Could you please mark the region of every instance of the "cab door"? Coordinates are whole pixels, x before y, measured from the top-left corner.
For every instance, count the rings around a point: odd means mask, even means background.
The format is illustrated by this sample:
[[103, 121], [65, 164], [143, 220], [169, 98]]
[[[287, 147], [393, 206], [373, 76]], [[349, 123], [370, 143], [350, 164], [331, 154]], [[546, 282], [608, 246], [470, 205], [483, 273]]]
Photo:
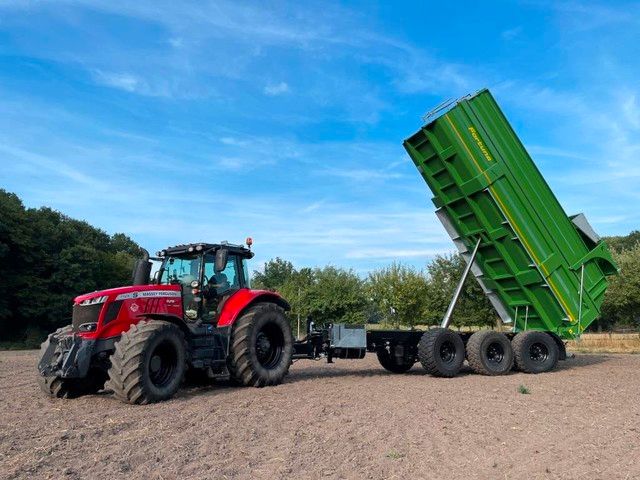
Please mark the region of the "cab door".
[[240, 288], [241, 272], [240, 258], [233, 254], [229, 254], [227, 263], [225, 269], [220, 272], [215, 272], [215, 254], [205, 254], [203, 262], [203, 297], [201, 319], [205, 322], [213, 322], [217, 320], [219, 307], [224, 299], [229, 296]]

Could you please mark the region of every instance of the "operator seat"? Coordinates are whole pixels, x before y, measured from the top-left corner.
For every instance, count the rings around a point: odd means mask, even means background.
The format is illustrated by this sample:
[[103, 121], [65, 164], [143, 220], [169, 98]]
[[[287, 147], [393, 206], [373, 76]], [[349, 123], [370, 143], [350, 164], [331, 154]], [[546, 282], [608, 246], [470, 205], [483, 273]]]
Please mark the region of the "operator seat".
[[221, 272], [217, 273], [210, 279], [209, 284], [211, 287], [215, 288], [218, 295], [222, 295], [226, 292], [231, 288], [227, 275]]

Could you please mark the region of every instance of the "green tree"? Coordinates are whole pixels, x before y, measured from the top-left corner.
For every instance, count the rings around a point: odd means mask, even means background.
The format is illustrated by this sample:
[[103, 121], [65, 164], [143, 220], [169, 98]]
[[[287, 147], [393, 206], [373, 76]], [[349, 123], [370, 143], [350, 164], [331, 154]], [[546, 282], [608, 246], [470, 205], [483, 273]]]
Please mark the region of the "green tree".
[[397, 325], [413, 326], [426, 323], [426, 320], [429, 316], [428, 306], [429, 284], [425, 275], [411, 267], [394, 262], [390, 266], [382, 268], [370, 273], [367, 283], [367, 289], [369, 297], [384, 320]]
[[294, 267], [292, 263], [278, 257], [270, 260], [264, 264], [263, 272], [257, 271], [253, 271], [252, 284], [255, 288], [271, 290], [277, 290], [283, 286], [288, 281], [295, 271]]
[[608, 245], [612, 250], [621, 251], [631, 249], [640, 244], [640, 231], [636, 230], [625, 236], [618, 236], [604, 237], [604, 239]]
[[366, 295], [363, 282], [353, 271], [331, 266], [327, 266], [313, 270], [313, 282], [309, 287], [306, 298], [309, 302], [309, 314], [313, 320], [322, 323], [342, 323], [353, 324], [364, 323], [367, 304]]
[[36, 342], [42, 339], [46, 333], [60, 326], [70, 323], [72, 299], [79, 294], [130, 283], [132, 265], [141, 248], [124, 234], [109, 235], [85, 222], [72, 219], [50, 208], [27, 209], [15, 194], [0, 190], [0, 285], [0, 341], [18, 341], [26, 339]]
[[613, 255], [620, 269], [619, 275], [609, 277], [609, 287], [606, 293], [602, 308], [601, 318], [594, 325], [599, 329], [610, 329], [615, 326], [640, 327], [640, 243], [636, 243], [632, 248], [619, 251], [614, 250]]
[[[438, 255], [427, 267], [429, 278], [429, 294], [427, 303], [429, 315], [428, 322], [433, 325], [441, 322], [465, 267], [465, 260], [458, 254], [448, 255]], [[453, 325], [460, 326], [494, 326], [497, 320], [497, 314], [484, 294], [476, 279], [471, 273], [466, 281], [460, 298], [453, 313]]]

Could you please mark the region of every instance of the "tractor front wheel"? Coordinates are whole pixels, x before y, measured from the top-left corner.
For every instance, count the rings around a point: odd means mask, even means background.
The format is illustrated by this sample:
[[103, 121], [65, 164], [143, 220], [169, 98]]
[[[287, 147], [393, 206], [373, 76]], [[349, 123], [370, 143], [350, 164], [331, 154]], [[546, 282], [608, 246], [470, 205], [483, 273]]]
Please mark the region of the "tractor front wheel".
[[245, 386], [261, 387], [280, 384], [287, 373], [292, 362], [293, 344], [293, 338], [290, 325], [282, 308], [272, 303], [261, 303], [247, 309], [235, 322], [232, 328], [228, 366], [233, 381]]
[[146, 404], [169, 399], [177, 392], [185, 375], [187, 346], [184, 335], [179, 327], [169, 322], [153, 320], [151, 321], [142, 321], [130, 327], [115, 344], [115, 350], [111, 357], [111, 366], [108, 372], [109, 379], [105, 387], [112, 390], [116, 398], [131, 404]]

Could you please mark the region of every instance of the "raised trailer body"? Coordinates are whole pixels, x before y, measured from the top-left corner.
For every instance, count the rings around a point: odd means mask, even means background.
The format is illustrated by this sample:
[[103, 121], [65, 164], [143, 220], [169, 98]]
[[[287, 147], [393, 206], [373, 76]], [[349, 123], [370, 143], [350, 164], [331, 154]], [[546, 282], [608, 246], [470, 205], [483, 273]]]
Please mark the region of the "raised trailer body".
[[463, 257], [468, 261], [476, 242], [481, 241], [472, 267], [472, 271], [504, 323], [512, 325], [514, 331], [535, 330], [552, 332], [564, 339], [574, 338], [585, 330], [599, 315], [607, 285], [606, 276], [615, 273], [617, 269], [606, 244], [597, 236], [583, 215], [568, 217], [488, 90], [481, 90], [441, 109], [427, 119], [427, 123], [404, 142], [404, 146], [432, 192], [437, 215]]

